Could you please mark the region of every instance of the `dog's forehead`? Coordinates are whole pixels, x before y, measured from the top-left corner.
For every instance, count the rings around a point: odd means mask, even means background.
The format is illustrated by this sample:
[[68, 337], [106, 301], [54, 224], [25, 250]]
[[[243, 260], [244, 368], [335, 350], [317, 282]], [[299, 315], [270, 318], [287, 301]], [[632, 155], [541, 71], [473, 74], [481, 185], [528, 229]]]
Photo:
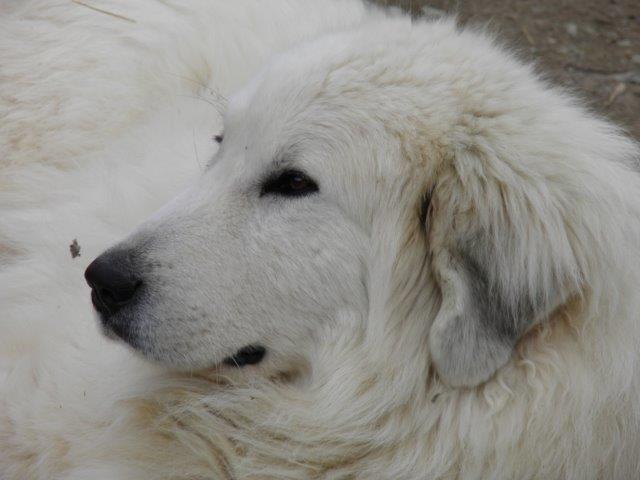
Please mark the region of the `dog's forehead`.
[[[459, 34], [451, 24], [421, 24], [408, 33], [405, 23], [387, 25], [383, 33], [372, 27], [356, 32], [330, 35], [277, 57], [244, 89], [231, 99], [225, 128], [234, 144], [248, 153], [247, 158], [262, 162], [271, 161], [282, 151], [291, 150], [292, 146], [351, 144], [389, 148], [394, 141], [405, 149], [439, 150], [439, 156], [445, 156], [444, 149], [458, 143], [475, 141], [474, 124], [498, 116], [510, 125], [521, 125], [520, 121], [508, 121], [507, 117], [522, 115], [528, 102], [518, 94], [518, 80], [529, 73], [506, 58], [486, 41], [479, 41], [473, 36]], [[514, 106], [496, 112], [495, 104]], [[378, 138], [387, 138], [388, 142], [377, 142]]]
[[320, 135], [310, 116], [310, 95], [302, 90], [293, 95], [285, 86], [281, 88], [273, 85], [261, 85], [254, 82], [231, 99], [225, 121], [224, 141], [222, 147], [227, 155], [235, 159], [242, 158], [242, 163], [248, 167], [264, 166], [268, 164], [284, 165], [294, 163], [299, 164], [322, 144], [326, 147], [332, 135], [328, 130], [339, 128], [339, 119], [326, 127], [324, 135]]
[[412, 58], [405, 59], [405, 72], [396, 72], [397, 48], [374, 40], [373, 46], [363, 42], [362, 34], [343, 34], [326, 37], [277, 57], [244, 88], [231, 98], [225, 121], [225, 140], [231, 136], [250, 150], [252, 144], [260, 143], [264, 147], [279, 148], [268, 143], [276, 138], [298, 143], [294, 136], [303, 137], [311, 131], [326, 138], [347, 131], [364, 130], [374, 122], [383, 123], [414, 105], [404, 105], [403, 100], [417, 97], [410, 94], [417, 86], [409, 81]]
[[[376, 85], [361, 81], [361, 97], [357, 99], [343, 97], [342, 85], [333, 84], [332, 74], [343, 75], [341, 68], [348, 70], [343, 60], [331, 52], [323, 57], [317, 54], [314, 62], [309, 62], [307, 58], [300, 58], [299, 52], [291, 58], [284, 57], [275, 62], [248, 85], [231, 98], [225, 118], [224, 148], [232, 148], [249, 161], [262, 162], [287, 159], [313, 151], [329, 150], [341, 142], [345, 144], [357, 141], [359, 134], [367, 130], [367, 124], [381, 119], [370, 116], [371, 103], [369, 96], [376, 93]], [[357, 71], [346, 72], [346, 76], [358, 76]]]

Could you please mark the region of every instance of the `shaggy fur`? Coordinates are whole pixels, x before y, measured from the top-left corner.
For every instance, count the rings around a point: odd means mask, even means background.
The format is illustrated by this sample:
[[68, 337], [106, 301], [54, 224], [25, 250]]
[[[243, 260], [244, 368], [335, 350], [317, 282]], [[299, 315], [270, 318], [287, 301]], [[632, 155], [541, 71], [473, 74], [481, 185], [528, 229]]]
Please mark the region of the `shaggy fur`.
[[[287, 252], [306, 252], [303, 240], [315, 246], [327, 288], [308, 291], [301, 308], [310, 311], [336, 291], [330, 318], [292, 325], [289, 344], [264, 332], [268, 350], [276, 352], [264, 366], [171, 374], [98, 335], [81, 273], [87, 262], [124, 235], [188, 181], [215, 152], [207, 137], [220, 131], [219, 98], [209, 87], [225, 89], [253, 69], [267, 54], [233, 66], [208, 52], [251, 40], [232, 31], [207, 34], [205, 14], [216, 19], [215, 3], [176, 13], [149, 2], [124, 13], [136, 23], [66, 6], [60, 12], [31, 4], [5, 18], [1, 32], [16, 43], [0, 42], [2, 62], [0, 143], [9, 154], [3, 159], [0, 198], [1, 367], [4, 374], [0, 415], [0, 473], [3, 479], [343, 478], [358, 479], [628, 479], [640, 476], [640, 352], [640, 294], [640, 182], [637, 147], [609, 124], [594, 118], [480, 33], [457, 30], [452, 22], [429, 23], [387, 18], [350, 2], [283, 2], [278, 10], [254, 14], [256, 38], [273, 39], [272, 51], [309, 33], [352, 25], [278, 56], [229, 103], [223, 146], [190, 193], [159, 213], [124, 243], [133, 245], [142, 234], [171, 239], [159, 252], [163, 258], [170, 254], [182, 279], [191, 274], [201, 284], [230, 289], [199, 265], [224, 265], [233, 247], [213, 226], [238, 221], [223, 192], [238, 179], [252, 180], [288, 144], [320, 184], [320, 196], [275, 210], [276, 232], [294, 224]], [[24, 16], [54, 37], [61, 51], [55, 62], [51, 50], [23, 40], [30, 30]], [[266, 268], [304, 264], [304, 257], [273, 255], [259, 261]], [[179, 363], [162, 351], [171, 337], [156, 335], [151, 356], [170, 365]], [[321, 223], [311, 233], [303, 217], [289, 223], [298, 205]], [[187, 254], [203, 237], [215, 245], [195, 260]], [[77, 236], [82, 249], [80, 259], [71, 259], [66, 246]], [[54, 30], [69, 20], [79, 31], [61, 38]], [[249, 275], [243, 289], [254, 295], [259, 281]], [[229, 354], [211, 340], [211, 360]], [[238, 316], [239, 333], [259, 332]], [[165, 29], [176, 29], [180, 42], [165, 42]], [[241, 341], [234, 329], [219, 332], [230, 342]], [[296, 23], [296, 7], [315, 28]], [[240, 242], [257, 229], [234, 230]], [[301, 324], [309, 333], [301, 344], [295, 334]], [[357, 263], [358, 285], [347, 284]], [[312, 285], [307, 277], [298, 277], [300, 288]], [[161, 236], [167, 224], [182, 227]], [[98, 35], [93, 20], [107, 32]]]

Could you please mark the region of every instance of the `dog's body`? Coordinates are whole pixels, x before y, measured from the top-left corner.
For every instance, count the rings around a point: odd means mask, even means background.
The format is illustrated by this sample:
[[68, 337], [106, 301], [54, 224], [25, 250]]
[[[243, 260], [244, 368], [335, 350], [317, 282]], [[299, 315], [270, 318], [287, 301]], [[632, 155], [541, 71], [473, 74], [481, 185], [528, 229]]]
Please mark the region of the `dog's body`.
[[[230, 102], [219, 152], [205, 168], [216, 147], [201, 140], [220, 131], [220, 119], [209, 103], [189, 98], [167, 101], [146, 119], [123, 123], [114, 115], [113, 128], [75, 144], [76, 124], [43, 126], [61, 134], [52, 151], [72, 155], [68, 161], [47, 156], [37, 139], [23, 142], [20, 124], [0, 132], [11, 149], [1, 200], [2, 285], [2, 359], [5, 373], [0, 420], [0, 471], [5, 479], [164, 478], [451, 478], [628, 479], [640, 476], [640, 352], [640, 293], [640, 179], [634, 165], [639, 155], [634, 144], [551, 89], [480, 34], [457, 31], [451, 23], [412, 23], [406, 18], [386, 18], [355, 3], [326, 3], [314, 31], [353, 26], [279, 56]], [[201, 166], [200, 181], [101, 258], [139, 278], [134, 301], [102, 313], [103, 328], [155, 361], [198, 374], [168, 373], [101, 337], [91, 319], [80, 270], [180, 187]], [[207, 93], [183, 82], [185, 77], [212, 82], [191, 64], [147, 91], [148, 72], [125, 78], [122, 108], [133, 118], [167, 91], [190, 96]], [[235, 369], [229, 359], [248, 345], [259, 345], [266, 353], [257, 364]], [[8, 112], [24, 112], [26, 123], [47, 115], [5, 104]], [[74, 236], [80, 241], [82, 264], [65, 249]], [[114, 138], [118, 140], [96, 155], [87, 153]], [[172, 50], [182, 59], [196, 44]], [[41, 191], [45, 182], [58, 182], [55, 191]], [[302, 37], [294, 28], [283, 44]], [[87, 273], [99, 298], [98, 279]]]

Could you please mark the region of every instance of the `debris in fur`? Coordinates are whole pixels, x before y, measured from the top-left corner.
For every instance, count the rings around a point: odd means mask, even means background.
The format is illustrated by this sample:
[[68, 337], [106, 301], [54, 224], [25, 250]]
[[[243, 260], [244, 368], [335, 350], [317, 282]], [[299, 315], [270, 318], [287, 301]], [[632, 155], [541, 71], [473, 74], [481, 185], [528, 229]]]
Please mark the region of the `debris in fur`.
[[80, 252], [81, 248], [77, 241], [77, 239], [73, 239], [72, 243], [69, 245], [69, 249], [71, 254], [71, 257], [74, 258], [81, 256]]

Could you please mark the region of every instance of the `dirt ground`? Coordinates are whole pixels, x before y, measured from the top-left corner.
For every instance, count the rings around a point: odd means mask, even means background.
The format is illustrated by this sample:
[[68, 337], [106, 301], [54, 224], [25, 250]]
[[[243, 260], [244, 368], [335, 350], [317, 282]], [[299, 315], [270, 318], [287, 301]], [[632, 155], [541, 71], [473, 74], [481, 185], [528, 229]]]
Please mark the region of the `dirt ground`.
[[534, 61], [538, 66], [538, 70], [557, 83], [566, 87], [584, 99], [592, 109], [606, 115], [640, 140], [640, 0], [376, 0], [379, 4], [395, 5], [411, 11], [414, 16], [438, 16], [447, 13], [457, 14], [462, 24], [490, 25], [492, 31], [497, 31], [502, 40], [519, 51], [522, 58]]

